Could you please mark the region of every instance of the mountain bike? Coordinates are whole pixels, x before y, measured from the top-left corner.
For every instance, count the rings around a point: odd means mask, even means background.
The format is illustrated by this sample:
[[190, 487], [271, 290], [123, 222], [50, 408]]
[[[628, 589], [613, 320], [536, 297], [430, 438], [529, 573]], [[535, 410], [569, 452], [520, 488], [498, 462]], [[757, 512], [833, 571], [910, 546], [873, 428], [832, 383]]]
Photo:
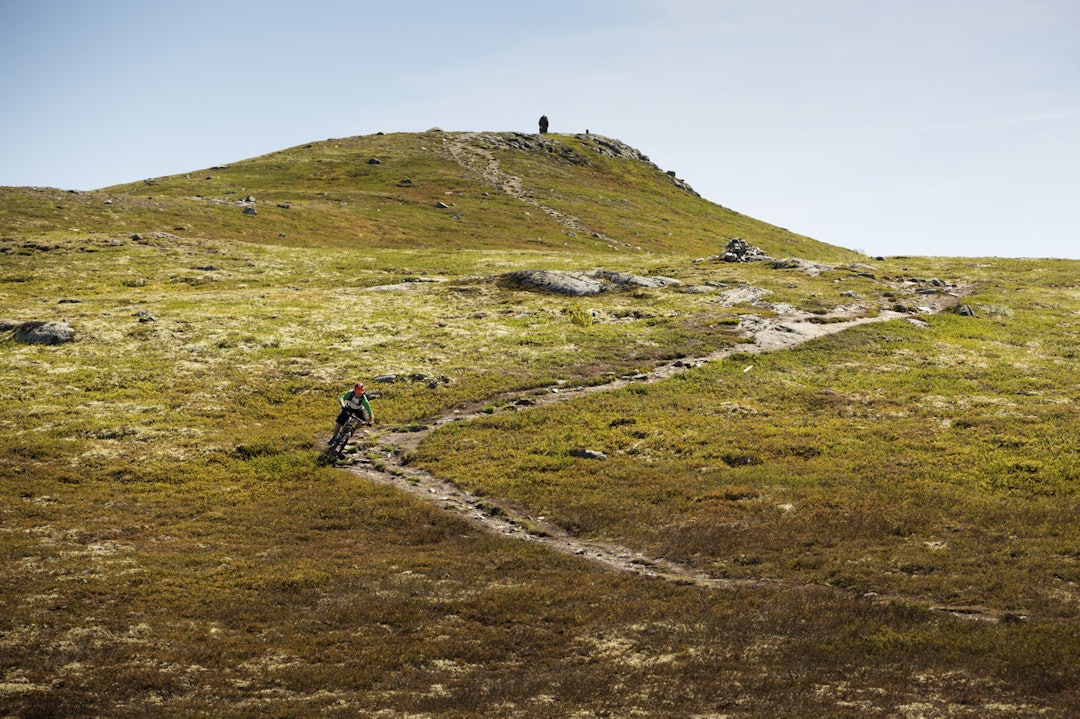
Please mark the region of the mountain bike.
[[358, 413], [350, 413], [341, 429], [335, 436], [331, 438], [328, 444], [327, 454], [341, 458], [348, 443], [357, 428], [362, 425], [366, 426], [371, 424], [365, 417]]

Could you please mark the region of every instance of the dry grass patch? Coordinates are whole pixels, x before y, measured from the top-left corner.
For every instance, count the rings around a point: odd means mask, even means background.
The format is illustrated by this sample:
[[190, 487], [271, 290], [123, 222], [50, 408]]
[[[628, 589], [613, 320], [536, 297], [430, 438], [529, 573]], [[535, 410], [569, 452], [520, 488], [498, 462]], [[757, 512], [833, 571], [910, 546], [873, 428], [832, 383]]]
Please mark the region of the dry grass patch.
[[[945, 414], [972, 450], [1002, 463], [998, 479], [1053, 477], [1066, 466], [1041, 455], [1056, 435], [1044, 431], [1072, 410], [1043, 382], [1008, 380], [1001, 395], [1044, 423], [1021, 433], [999, 407], [970, 402], [957, 417], [948, 404], [908, 405], [909, 394], [827, 374], [810, 353], [743, 374], [741, 362], [692, 373], [677, 382], [593, 398], [589, 405], [521, 412], [442, 432], [417, 458], [462, 481], [543, 510], [578, 531], [619, 537], [713, 571], [880, 586], [883, 564], [897, 559], [897, 591], [986, 597], [938, 578], [990, 537], [1003, 568], [1022, 550], [1029, 577], [1052, 567], [1061, 578], [1031, 607], [1060, 621], [972, 625], [901, 602], [889, 607], [813, 587], [710, 590], [609, 573], [585, 561], [492, 536], [404, 496], [321, 465], [312, 442], [329, 431], [334, 395], [355, 377], [398, 372], [402, 381], [374, 387], [380, 422], [403, 424], [506, 393], [563, 381], [604, 381], [597, 374], [648, 366], [657, 359], [707, 351], [733, 341], [730, 321], [759, 307], [723, 307], [712, 294], [609, 295], [580, 301], [512, 291], [466, 278], [526, 265], [590, 267], [597, 259], [499, 253], [322, 252], [157, 238], [152, 242], [80, 235], [50, 238], [48, 250], [24, 247], [0, 255], [0, 287], [13, 320], [66, 317], [81, 331], [75, 343], [54, 348], [1, 343], [0, 554], [5, 579], [0, 634], [0, 703], [13, 715], [169, 715], [264, 716], [390, 714], [465, 716], [795, 714], [891, 715], [903, 706], [968, 707], [984, 716], [1055, 714], [1074, 703], [1075, 633], [1066, 607], [1076, 556], [1067, 514], [1047, 496], [1017, 488], [1021, 502], [996, 501], [1002, 490], [929, 478], [917, 502], [867, 481], [846, 492], [834, 471], [852, 472], [897, 425], [854, 432], [850, 446], [813, 428], [847, 430], [894, 411]], [[886, 351], [893, 346], [936, 356], [914, 328], [832, 346], [833, 357], [854, 366], [868, 355], [907, 368], [912, 359]], [[758, 283], [781, 294], [790, 277], [764, 268], [711, 267], [668, 259], [648, 269], [695, 281]], [[778, 543], [802, 541], [813, 526], [834, 532], [834, 546], [807, 547], [802, 567], [787, 567]], [[919, 512], [944, 498], [964, 504], [948, 537]], [[717, 431], [767, 439], [755, 452], [716, 447]], [[596, 443], [614, 459], [599, 467], [564, 452]], [[920, 396], [957, 397], [948, 373]], [[728, 542], [745, 559], [718, 567], [720, 542]], [[966, 326], [958, 319], [932, 335], [942, 341]], [[837, 275], [798, 280], [825, 292]], [[941, 421], [918, 437], [943, 445]], [[782, 401], [812, 408], [785, 421]], [[874, 555], [866, 539], [896, 529]], [[370, 288], [428, 277], [403, 291]], [[984, 562], [965, 567], [977, 588]], [[1055, 523], [1060, 531], [1011, 534]], [[865, 570], [843, 561], [870, 555]], [[81, 278], [78, 286], [62, 283], [66, 270]]]

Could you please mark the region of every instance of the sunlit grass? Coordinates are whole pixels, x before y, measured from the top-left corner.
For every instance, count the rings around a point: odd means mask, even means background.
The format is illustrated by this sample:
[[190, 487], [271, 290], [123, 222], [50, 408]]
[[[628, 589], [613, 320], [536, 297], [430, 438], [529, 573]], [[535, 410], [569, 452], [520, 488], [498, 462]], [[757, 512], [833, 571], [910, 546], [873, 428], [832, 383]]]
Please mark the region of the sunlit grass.
[[[650, 254], [711, 255], [721, 253], [728, 239], [739, 236], [778, 255], [847, 261], [859, 259], [858, 253], [824, 244], [713, 204], [675, 186], [663, 171], [637, 160], [604, 158], [579, 137], [549, 135], [547, 140], [586, 159], [589, 164], [573, 164], [537, 145], [532, 151], [495, 152], [505, 171], [523, 177], [523, 190], [536, 201], [576, 216], [592, 231], [574, 232], [551, 221], [544, 211], [496, 188], [454, 160], [451, 145], [482, 145], [486, 142], [457, 133], [429, 132], [328, 139], [217, 167], [85, 192], [37, 188], [0, 188], [0, 233], [12, 235], [74, 229], [101, 233], [154, 232], [293, 247], [433, 249], [437, 251], [483, 249], [581, 251], [618, 257], [647, 258]], [[242, 214], [246, 205], [254, 206], [257, 216]]]
[[[1075, 290], [1038, 287], [1001, 296], [988, 287], [970, 299], [977, 308], [1010, 302], [1009, 316], [982, 311], [975, 319], [946, 314], [929, 319], [929, 329], [902, 321], [856, 329], [779, 354], [733, 357], [658, 385], [636, 386], [587, 401], [443, 429], [417, 451], [416, 462], [473, 490], [518, 501], [580, 533], [628, 540], [659, 555], [695, 564], [717, 576], [791, 578], [881, 594], [897, 593], [933, 603], [985, 604], [1003, 609], [1075, 618], [1078, 604], [1077, 515], [1080, 468], [1076, 410], [1079, 389], [1066, 356], [1079, 328]], [[585, 447], [605, 452], [608, 462], [574, 457], [572, 450]]]
[[[1075, 263], [894, 259], [869, 266], [841, 264], [817, 276], [764, 264], [734, 266], [677, 253], [614, 252], [584, 237], [576, 252], [375, 249], [350, 235], [380, 207], [376, 192], [361, 200], [347, 173], [376, 148], [391, 167], [398, 147], [341, 142], [337, 168], [292, 164], [293, 155], [150, 185], [173, 198], [142, 200], [134, 188], [111, 207], [90, 193], [58, 201], [48, 192], [1, 194], [38, 204], [6, 205], [0, 251], [0, 320], [68, 320], [78, 341], [57, 347], [0, 342], [0, 706], [12, 716], [688, 716], [1068, 716], [1077, 701], [1077, 381], [1073, 375], [1080, 339]], [[610, 571], [585, 560], [490, 534], [429, 504], [324, 465], [316, 447], [330, 432], [336, 396], [358, 378], [368, 382], [379, 425], [408, 427], [467, 408], [488, 414], [438, 430], [408, 460], [582, 534], [609, 538], [720, 577], [775, 580], [739, 588], [709, 589]], [[768, 290], [765, 300], [819, 313], [844, 305], [863, 317], [920, 298], [901, 278], [978, 282], [973, 318], [949, 314], [854, 329], [781, 354], [734, 356], [656, 384], [638, 385], [547, 408], [517, 404], [507, 397], [609, 381], [672, 360], [740, 346], [739, 319], [774, 309], [720, 301], [720, 291], [746, 285]], [[677, 278], [682, 287], [573, 298], [509, 289], [492, 278], [520, 268], [600, 268]], [[202, 181], [216, 193], [250, 185], [276, 161], [282, 188], [253, 191], [271, 204], [259, 217], [295, 223], [263, 245], [248, 242], [246, 219], [186, 199]], [[284, 218], [308, 200], [320, 206], [320, 247], [302, 247], [305, 220]], [[422, 221], [419, 201], [378, 230], [408, 239]], [[521, 207], [474, 198], [470, 210], [496, 227]], [[629, 234], [639, 208], [592, 218], [604, 232]], [[997, 622], [971, 622], [930, 608], [984, 607]], [[150, 235], [149, 222], [164, 233], [183, 221], [213, 240]], [[568, 188], [550, 204], [585, 214], [578, 190]], [[523, 242], [543, 223], [526, 221], [511, 239]], [[105, 212], [123, 231], [85, 224]], [[608, 461], [582, 459], [580, 449], [603, 450]], [[447, 167], [436, 157], [423, 169], [434, 177]]]

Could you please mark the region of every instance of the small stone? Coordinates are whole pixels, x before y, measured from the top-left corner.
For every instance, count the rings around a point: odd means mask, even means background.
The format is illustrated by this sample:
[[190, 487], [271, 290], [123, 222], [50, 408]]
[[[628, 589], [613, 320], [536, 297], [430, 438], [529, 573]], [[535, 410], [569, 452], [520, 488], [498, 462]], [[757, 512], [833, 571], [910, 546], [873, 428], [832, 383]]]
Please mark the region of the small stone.
[[962, 304], [957, 306], [955, 310], [956, 314], [966, 317], [975, 317], [976, 315], [974, 308], [967, 304]]

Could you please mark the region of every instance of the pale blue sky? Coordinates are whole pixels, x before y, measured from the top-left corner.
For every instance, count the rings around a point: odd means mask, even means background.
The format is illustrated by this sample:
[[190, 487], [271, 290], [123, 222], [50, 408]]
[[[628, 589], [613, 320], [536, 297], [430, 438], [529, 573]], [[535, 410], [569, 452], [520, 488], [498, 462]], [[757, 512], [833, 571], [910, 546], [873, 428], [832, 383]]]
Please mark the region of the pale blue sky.
[[714, 202], [824, 241], [877, 255], [1080, 257], [1080, 0], [574, 0], [486, 1], [254, 0], [242, 3], [201, 0], [0, 0], [0, 184], [90, 189], [226, 163], [329, 137], [430, 129], [534, 132], [541, 113], [551, 117], [552, 132], [592, 131], [631, 143]]

